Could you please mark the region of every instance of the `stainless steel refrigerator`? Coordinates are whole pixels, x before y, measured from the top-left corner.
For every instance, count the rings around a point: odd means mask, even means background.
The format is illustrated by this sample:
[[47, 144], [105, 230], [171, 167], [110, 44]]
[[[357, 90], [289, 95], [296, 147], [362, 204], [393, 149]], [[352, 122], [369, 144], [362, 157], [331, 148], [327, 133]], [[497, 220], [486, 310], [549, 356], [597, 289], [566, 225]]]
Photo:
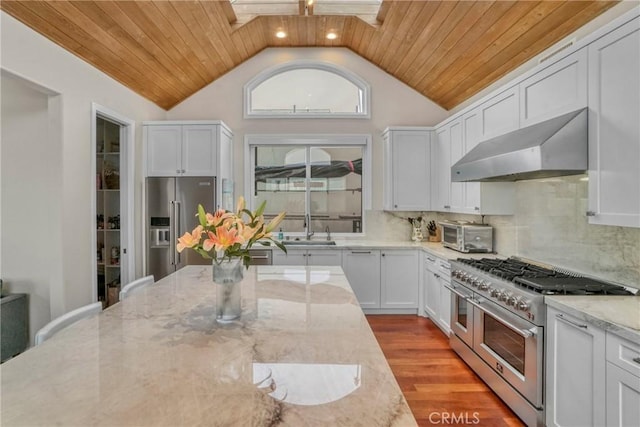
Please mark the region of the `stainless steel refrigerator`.
[[190, 232], [199, 224], [196, 216], [198, 204], [202, 204], [207, 212], [213, 212], [217, 206], [216, 201], [216, 177], [151, 177], [146, 180], [147, 216], [147, 274], [153, 274], [156, 281], [187, 265], [198, 264], [210, 264], [210, 260], [204, 259], [193, 250], [186, 250], [181, 253], [176, 252], [177, 238], [181, 236], [186, 232]]

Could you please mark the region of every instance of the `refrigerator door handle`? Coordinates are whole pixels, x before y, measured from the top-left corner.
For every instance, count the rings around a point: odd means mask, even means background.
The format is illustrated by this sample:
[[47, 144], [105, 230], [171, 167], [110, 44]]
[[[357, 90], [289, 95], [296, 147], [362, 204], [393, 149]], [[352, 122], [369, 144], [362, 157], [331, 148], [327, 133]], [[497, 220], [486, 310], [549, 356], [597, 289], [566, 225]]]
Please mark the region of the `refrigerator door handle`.
[[181, 236], [180, 223], [181, 218], [180, 217], [180, 202], [175, 201], [173, 202], [174, 208], [174, 213], [173, 213], [175, 224], [175, 235], [174, 239], [175, 239], [174, 243], [171, 249], [174, 255], [174, 260], [176, 265], [179, 265], [181, 262], [181, 255], [177, 251], [176, 247], [177, 243], [177, 239]]
[[171, 200], [170, 205], [170, 235], [169, 242], [170, 262], [172, 266], [176, 264], [176, 243], [177, 245], [176, 238], [176, 232], [175, 209], [175, 202]]

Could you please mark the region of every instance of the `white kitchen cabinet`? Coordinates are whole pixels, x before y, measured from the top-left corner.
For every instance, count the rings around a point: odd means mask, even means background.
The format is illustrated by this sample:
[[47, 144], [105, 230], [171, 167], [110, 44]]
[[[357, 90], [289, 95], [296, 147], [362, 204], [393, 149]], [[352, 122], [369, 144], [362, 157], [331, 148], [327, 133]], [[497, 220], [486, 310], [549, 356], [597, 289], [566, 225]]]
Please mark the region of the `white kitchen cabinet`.
[[586, 323], [582, 320], [547, 306], [546, 377], [546, 421], [548, 426], [605, 426], [605, 404], [606, 400], [605, 381], [605, 331]]
[[523, 81], [519, 84], [520, 96], [520, 126], [523, 127], [583, 108], [587, 107], [587, 57], [588, 49], [585, 47], [560, 60], [555, 62]]
[[420, 279], [420, 257], [418, 252], [414, 250], [387, 249], [383, 250], [354, 249], [344, 251], [343, 260], [343, 269], [359, 302], [361, 307], [375, 313], [416, 313], [419, 304], [418, 299]]
[[591, 224], [612, 225], [631, 227], [640, 227], [640, 192], [637, 187], [640, 180], [640, 77], [640, 18], [636, 18], [602, 37], [589, 45], [589, 120], [589, 189], [587, 214]]
[[[492, 215], [509, 215], [514, 213], [515, 207], [515, 183], [511, 182], [464, 182], [451, 184], [461, 186], [459, 190], [461, 202], [451, 202], [452, 212], [471, 214]], [[463, 154], [468, 153], [483, 140], [482, 127], [482, 115], [479, 107], [462, 116], [462, 136]]]
[[342, 266], [342, 250], [338, 249], [293, 249], [288, 246], [286, 255], [283, 251], [274, 251], [272, 255], [272, 265], [287, 265], [332, 266]]
[[431, 209], [431, 194], [430, 190], [431, 174], [431, 138], [432, 130], [428, 128], [392, 127], [386, 129], [383, 135], [385, 156], [384, 161], [384, 209], [391, 211], [422, 211]]
[[451, 301], [451, 292], [445, 287], [450, 285], [450, 265], [447, 261], [428, 254], [424, 256], [423, 274], [424, 286], [425, 287], [424, 294], [425, 299], [424, 304], [424, 308], [427, 315], [445, 334], [449, 335], [450, 331]]
[[380, 271], [380, 250], [375, 250], [364, 249], [360, 250], [345, 250], [343, 258], [343, 269], [362, 309], [374, 309], [380, 307], [380, 286], [381, 282]]
[[450, 188], [449, 195], [450, 193], [449, 203], [451, 212], [459, 212], [463, 211], [465, 204], [465, 189], [466, 183], [451, 181], [451, 166], [457, 162], [465, 153], [462, 124], [462, 120], [456, 120], [449, 125], [450, 133], [450, 163], [447, 165], [443, 165], [449, 174]]
[[418, 302], [420, 271], [420, 254], [414, 250], [383, 250], [381, 254], [381, 299], [380, 308], [418, 309]]
[[611, 332], [606, 331], [606, 417], [608, 426], [640, 426], [640, 343], [630, 341]]
[[616, 427], [620, 426], [629, 427], [635, 427], [640, 426], [640, 378], [621, 368], [611, 362], [607, 362], [606, 367], [606, 410], [607, 426]]
[[451, 128], [459, 124], [459, 121], [455, 121], [435, 130], [434, 153], [433, 160], [431, 164], [433, 173], [432, 192], [433, 201], [432, 206], [432, 210], [443, 212], [451, 212], [450, 194], [451, 188], [451, 174], [450, 170], [451, 162]]
[[498, 94], [485, 102], [478, 107], [482, 126], [482, 140], [488, 139], [494, 136], [501, 135], [519, 129], [520, 125], [519, 102], [519, 93], [518, 86], [514, 86]]
[[[146, 151], [147, 176], [217, 176], [221, 178], [232, 178], [231, 163], [231, 141], [232, 135], [229, 129], [220, 122], [205, 123], [153, 122], [144, 122], [144, 136]], [[225, 171], [219, 171], [220, 167], [224, 167]]]

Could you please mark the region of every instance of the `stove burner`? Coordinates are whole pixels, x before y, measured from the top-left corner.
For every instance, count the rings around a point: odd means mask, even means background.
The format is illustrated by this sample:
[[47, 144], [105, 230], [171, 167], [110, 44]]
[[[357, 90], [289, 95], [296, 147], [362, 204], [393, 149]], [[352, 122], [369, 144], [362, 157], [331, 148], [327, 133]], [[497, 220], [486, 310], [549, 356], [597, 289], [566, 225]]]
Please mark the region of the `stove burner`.
[[514, 258], [502, 259], [489, 258], [475, 259], [467, 259], [459, 258], [457, 261], [483, 271], [498, 278], [512, 282], [517, 286], [545, 295], [563, 294], [568, 295], [633, 295], [620, 286], [584, 277], [578, 277], [524, 262]]

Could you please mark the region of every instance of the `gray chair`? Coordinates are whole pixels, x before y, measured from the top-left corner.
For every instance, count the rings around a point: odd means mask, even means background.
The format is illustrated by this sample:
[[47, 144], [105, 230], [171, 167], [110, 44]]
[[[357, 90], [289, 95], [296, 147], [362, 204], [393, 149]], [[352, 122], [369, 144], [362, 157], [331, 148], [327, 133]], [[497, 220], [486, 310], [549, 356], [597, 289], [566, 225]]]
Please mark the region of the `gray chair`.
[[148, 285], [153, 284], [155, 281], [153, 274], [133, 281], [124, 286], [121, 290], [119, 295], [119, 299], [122, 300], [130, 296], [132, 292], [141, 288]]
[[102, 311], [102, 302], [96, 302], [71, 311], [53, 320], [38, 331], [35, 337], [35, 346], [39, 345], [53, 336], [59, 331], [76, 322], [84, 318], [89, 317]]

